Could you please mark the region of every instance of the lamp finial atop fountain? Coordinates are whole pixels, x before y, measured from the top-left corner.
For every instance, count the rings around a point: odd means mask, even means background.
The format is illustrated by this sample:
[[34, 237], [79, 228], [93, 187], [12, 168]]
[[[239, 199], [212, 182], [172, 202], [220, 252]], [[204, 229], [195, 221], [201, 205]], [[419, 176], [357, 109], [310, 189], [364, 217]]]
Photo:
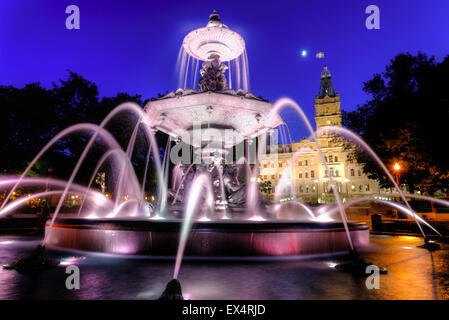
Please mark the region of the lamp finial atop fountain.
[[221, 20], [219, 14], [218, 14], [215, 9], [209, 17], [209, 21], [207, 25], [207, 27], [223, 27], [225, 26]]

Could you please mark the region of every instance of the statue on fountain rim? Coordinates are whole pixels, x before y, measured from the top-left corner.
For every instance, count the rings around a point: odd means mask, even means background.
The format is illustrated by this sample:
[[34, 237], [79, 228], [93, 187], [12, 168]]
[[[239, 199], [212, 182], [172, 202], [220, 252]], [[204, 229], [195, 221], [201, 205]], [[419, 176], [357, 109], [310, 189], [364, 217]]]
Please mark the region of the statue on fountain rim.
[[220, 58], [217, 54], [213, 54], [208, 58], [212, 60], [204, 62], [200, 71], [202, 78], [198, 82], [200, 91], [221, 91], [227, 89], [227, 82], [226, 78], [224, 74], [228, 67], [220, 62]]

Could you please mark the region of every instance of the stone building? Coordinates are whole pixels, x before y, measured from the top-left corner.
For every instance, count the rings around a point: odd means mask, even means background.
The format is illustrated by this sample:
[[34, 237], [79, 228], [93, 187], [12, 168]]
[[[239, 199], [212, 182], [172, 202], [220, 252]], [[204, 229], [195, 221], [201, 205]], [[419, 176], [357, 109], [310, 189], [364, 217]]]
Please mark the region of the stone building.
[[[324, 164], [319, 160], [316, 143], [306, 138], [302, 138], [301, 141], [275, 147], [279, 150], [269, 150], [262, 156], [259, 177], [262, 182], [269, 182], [272, 188], [264, 194], [268, 197], [273, 198], [279, 181], [283, 173], [288, 167], [289, 162], [292, 162], [290, 172], [286, 171], [286, 178], [284, 178], [283, 198], [296, 198], [303, 201], [325, 203], [334, 201], [334, 196]], [[329, 171], [333, 178], [343, 201], [350, 197], [379, 194], [381, 190], [377, 181], [368, 178], [364, 173], [361, 165], [348, 157], [348, 152], [332, 133], [324, 131], [319, 134], [317, 139], [329, 168]], [[319, 92], [315, 99], [315, 122], [317, 130], [327, 126], [342, 126], [342, 118], [340, 104], [340, 97], [333, 87], [331, 74], [325, 66], [321, 74], [321, 83]]]

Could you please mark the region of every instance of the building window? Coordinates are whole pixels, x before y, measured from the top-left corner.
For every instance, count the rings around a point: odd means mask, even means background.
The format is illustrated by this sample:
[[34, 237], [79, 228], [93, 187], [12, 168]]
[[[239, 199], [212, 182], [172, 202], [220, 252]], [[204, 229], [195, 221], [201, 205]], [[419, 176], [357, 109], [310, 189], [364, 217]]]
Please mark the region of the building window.
[[310, 161], [310, 165], [313, 166], [314, 162], [312, 158]]
[[304, 160], [304, 165], [307, 166], [308, 166], [308, 160]]
[[308, 176], [308, 172], [305, 172], [305, 177], [307, 180]]
[[299, 178], [302, 178], [302, 171], [300, 171], [298, 175]]
[[312, 187], [313, 192], [314, 191], [316, 191], [316, 186], [314, 184]]
[[314, 178], [315, 177], [314, 172], [314, 170], [311, 170], [310, 176], [312, 177], [310, 178]]
[[271, 168], [274, 168], [275, 167], [273, 162], [272, 164], [271, 162]]
[[274, 180], [275, 179], [275, 175], [271, 175], [271, 179]]
[[267, 166], [269, 165], [265, 163], [263, 166], [265, 168], [269, 167]]
[[263, 178], [265, 180], [267, 180], [267, 175], [264, 175]]
[[361, 176], [361, 170], [358, 170], [358, 176]]
[[334, 168], [330, 168], [329, 170], [330, 172], [330, 176], [332, 176], [333, 178], [334, 174]]
[[362, 192], [362, 185], [359, 185], [359, 192]]
[[339, 177], [339, 171], [337, 170], [335, 170], [335, 176], [338, 177]]
[[301, 184], [299, 187], [299, 192], [302, 193], [303, 193], [303, 187]]
[[351, 172], [351, 176], [354, 177], [355, 175], [355, 171], [356, 170], [352, 169], [349, 171]]
[[332, 155], [329, 155], [328, 158], [330, 163], [333, 162], [333, 158]]
[[298, 166], [302, 166], [302, 161], [298, 161]]
[[367, 193], [370, 189], [370, 188], [369, 184], [366, 184], [365, 187], [365, 191], [367, 191]]
[[356, 189], [356, 187], [353, 183], [351, 186], [351, 191], [355, 191]]
[[336, 155], [334, 158], [334, 162], [338, 162], [338, 157]]
[[306, 191], [306, 193], [309, 193], [309, 187], [307, 184], [305, 189]]

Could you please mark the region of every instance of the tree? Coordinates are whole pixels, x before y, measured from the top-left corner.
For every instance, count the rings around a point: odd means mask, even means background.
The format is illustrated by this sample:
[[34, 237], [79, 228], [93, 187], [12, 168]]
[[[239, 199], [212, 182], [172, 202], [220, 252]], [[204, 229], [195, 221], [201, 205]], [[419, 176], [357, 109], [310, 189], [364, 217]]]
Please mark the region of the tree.
[[271, 193], [272, 189], [272, 185], [271, 181], [267, 180], [268, 181], [262, 181], [259, 185], [259, 191], [266, 194]]
[[[38, 83], [29, 84], [22, 88], [15, 88], [11, 86], [0, 86], [0, 107], [2, 114], [0, 129], [0, 162], [1, 173], [17, 174], [23, 171], [42, 148], [57, 134], [64, 129], [74, 124], [87, 122], [98, 124], [103, 120], [110, 111], [123, 102], [134, 102], [140, 106], [145, 104], [140, 94], [132, 96], [126, 93], [119, 93], [113, 97], [104, 97], [99, 99], [97, 85], [70, 71], [67, 79], [61, 80], [49, 89], [44, 88]], [[91, 136], [90, 132], [84, 132], [73, 134], [58, 141], [35, 165], [30, 172], [31, 176], [48, 175], [48, 168], [52, 168], [51, 176], [66, 179], [68, 178]], [[129, 114], [123, 114], [109, 124], [106, 129], [111, 133], [125, 151], [137, 119], [135, 115]], [[76, 182], [85, 184], [89, 181], [97, 162], [105, 150], [101, 143], [96, 143], [87, 157], [77, 177]], [[134, 151], [133, 163], [138, 177], [143, 175], [148, 147], [148, 142], [141, 131], [137, 138]], [[149, 163], [147, 185], [154, 190], [155, 176], [153, 162]], [[166, 144], [167, 136], [159, 132], [156, 137], [159, 146], [163, 149]]]
[[[435, 62], [435, 58], [429, 58], [421, 53], [415, 56], [407, 53], [396, 56], [386, 68], [382, 74], [375, 74], [372, 79], [364, 83], [363, 90], [372, 96], [371, 100], [354, 111], [343, 113], [343, 125], [357, 133], [371, 146], [388, 168], [392, 168], [395, 162], [399, 162], [401, 166], [401, 182], [406, 183], [410, 192], [418, 190], [431, 194], [438, 190], [448, 191], [449, 183], [449, 163], [445, 157], [446, 152], [444, 144], [441, 144], [446, 134], [445, 129], [449, 119], [449, 92], [446, 79], [449, 71], [449, 56], [440, 63]], [[391, 187], [391, 184], [378, 165], [359, 148], [353, 148], [352, 156], [358, 161], [364, 165], [364, 170], [370, 178], [379, 180], [382, 187]]]

